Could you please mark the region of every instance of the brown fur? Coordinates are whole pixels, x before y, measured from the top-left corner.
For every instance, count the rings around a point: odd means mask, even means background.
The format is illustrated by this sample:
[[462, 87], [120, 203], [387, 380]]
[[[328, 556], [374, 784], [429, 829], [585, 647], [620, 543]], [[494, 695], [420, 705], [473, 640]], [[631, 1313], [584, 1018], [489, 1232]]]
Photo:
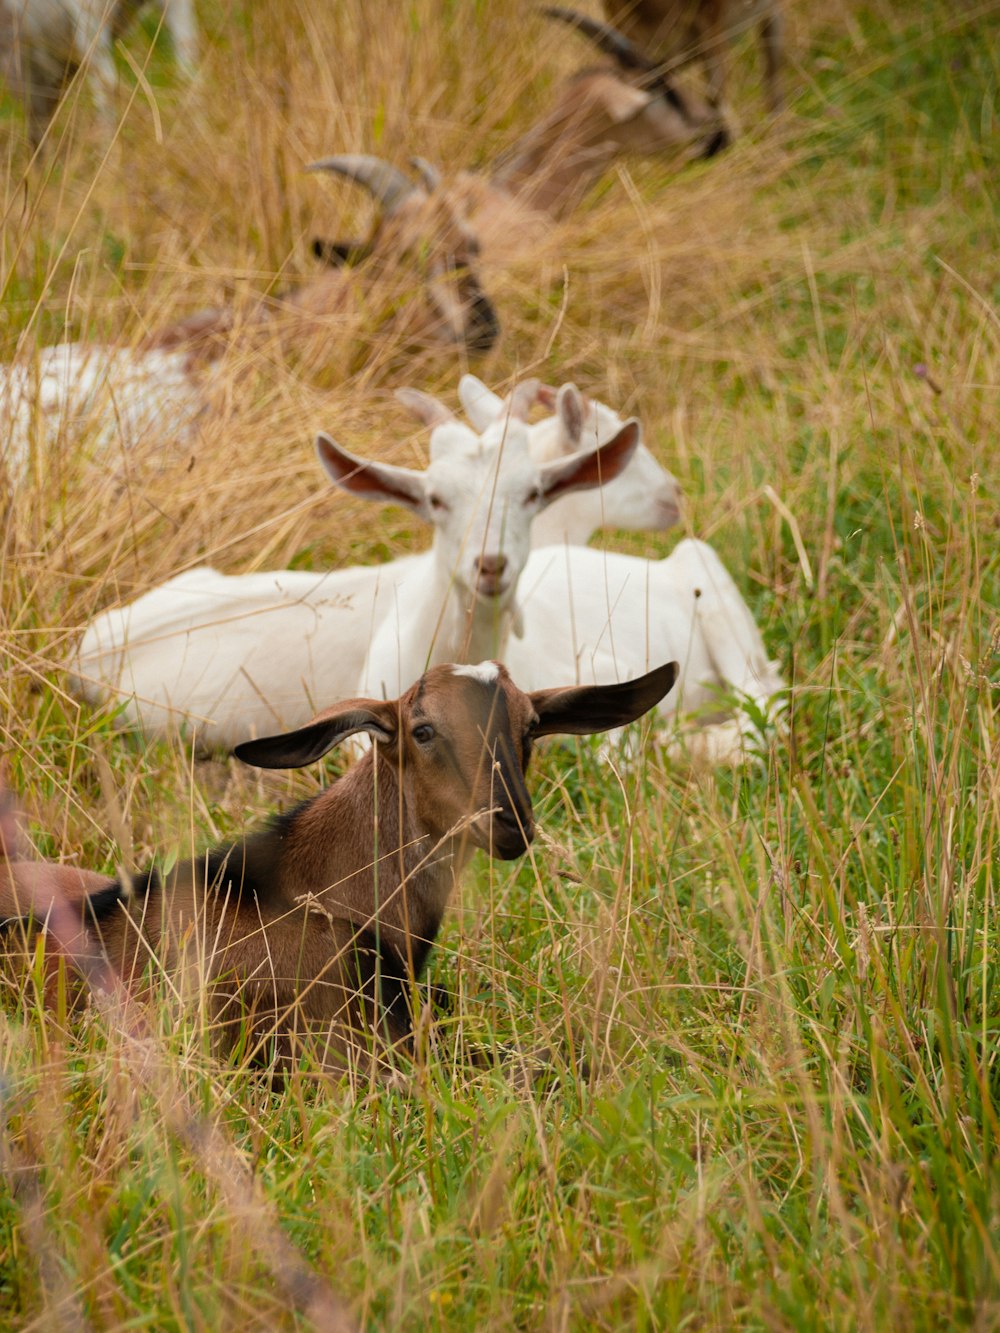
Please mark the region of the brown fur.
[[723, 105], [728, 74], [727, 49], [731, 40], [751, 22], [758, 21], [765, 60], [766, 93], [770, 111], [778, 111], [782, 104], [781, 79], [783, 21], [780, 0], [667, 0], [602, 0], [602, 7], [609, 21], [647, 56], [675, 68], [699, 59], [705, 66], [710, 101], [718, 108]]
[[[370, 308], [377, 299], [386, 314], [378, 321], [380, 334], [404, 345], [446, 344], [465, 347], [470, 351], [486, 351], [496, 339], [499, 327], [494, 309], [482, 287], [477, 268], [479, 243], [459, 197], [415, 184], [411, 194], [377, 217], [369, 239], [350, 249], [363, 258], [359, 268], [328, 267], [292, 292], [259, 304], [243, 325], [248, 333], [264, 326], [279, 333], [288, 350], [304, 359], [325, 362], [323, 338], [361, 302]], [[190, 348], [192, 363], [215, 359], [225, 350], [234, 331], [233, 312], [224, 308], [199, 312], [156, 331], [144, 344], [151, 349]]]
[[631, 683], [523, 693], [501, 667], [481, 678], [447, 665], [431, 669], [397, 701], [351, 700], [325, 712], [299, 731], [238, 746], [237, 755], [262, 767], [297, 767], [311, 762], [351, 733], [366, 731], [376, 739], [373, 749], [322, 794], [233, 845], [215, 849], [179, 866], [163, 880], [152, 871], [126, 884], [72, 868], [13, 862], [0, 875], [0, 922], [6, 921], [8, 938], [30, 916], [37, 927], [57, 898], [75, 905], [81, 938], [59, 941], [70, 956], [89, 951], [96, 936], [109, 963], [134, 987], [152, 955], [166, 968], [208, 982], [219, 1046], [230, 1052], [244, 1030], [258, 1055], [274, 1040], [279, 1060], [290, 1059], [308, 1034], [323, 1063], [339, 1069], [352, 1062], [382, 1072], [390, 1047], [408, 1044], [411, 1028], [411, 994], [439, 928], [455, 881], [476, 846], [504, 859], [522, 855], [534, 836], [531, 802], [523, 780], [534, 737], [554, 732], [587, 733], [625, 724], [651, 708], [674, 683], [676, 663]]

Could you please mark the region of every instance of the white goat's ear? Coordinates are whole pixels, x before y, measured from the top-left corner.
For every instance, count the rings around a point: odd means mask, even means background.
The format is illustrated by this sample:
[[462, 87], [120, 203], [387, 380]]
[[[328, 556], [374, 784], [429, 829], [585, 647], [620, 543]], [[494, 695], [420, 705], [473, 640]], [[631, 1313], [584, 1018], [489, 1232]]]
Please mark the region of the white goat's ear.
[[236, 757], [247, 764], [268, 769], [286, 769], [303, 767], [319, 759], [341, 741], [358, 732], [365, 732], [384, 744], [395, 739], [398, 726], [398, 701], [383, 702], [367, 699], [355, 699], [343, 703], [318, 715], [312, 722], [297, 730], [241, 743], [233, 751]]
[[679, 672], [678, 664], [672, 661], [639, 678], [609, 685], [559, 688], [533, 692], [530, 697], [539, 720], [532, 730], [534, 736], [553, 734], [593, 734], [625, 725], [637, 719], [654, 707], [673, 687]]
[[404, 386], [394, 390], [397, 401], [425, 425], [431, 428], [440, 425], [453, 422], [457, 420], [451, 410], [434, 397], [420, 390]]
[[629, 464], [640, 442], [641, 434], [638, 422], [633, 419], [625, 423], [612, 439], [598, 449], [581, 451], [561, 460], [546, 464], [540, 469], [544, 502], [546, 506], [563, 495], [576, 490], [591, 489], [608, 483], [616, 478]]
[[333, 483], [343, 490], [366, 499], [403, 505], [426, 518], [426, 487], [424, 473], [409, 469], [370, 461], [355, 456], [343, 448], [327, 435], [320, 433], [316, 441], [317, 452], [322, 466]]
[[499, 416], [503, 409], [503, 400], [489, 389], [484, 382], [474, 375], [466, 373], [460, 379], [458, 389], [459, 398], [466, 415], [476, 431], [482, 432]]
[[579, 450], [582, 442], [586, 412], [586, 407], [583, 396], [573, 383], [566, 383], [559, 389], [556, 402], [556, 407], [560, 430], [560, 446], [562, 451], [567, 453]]

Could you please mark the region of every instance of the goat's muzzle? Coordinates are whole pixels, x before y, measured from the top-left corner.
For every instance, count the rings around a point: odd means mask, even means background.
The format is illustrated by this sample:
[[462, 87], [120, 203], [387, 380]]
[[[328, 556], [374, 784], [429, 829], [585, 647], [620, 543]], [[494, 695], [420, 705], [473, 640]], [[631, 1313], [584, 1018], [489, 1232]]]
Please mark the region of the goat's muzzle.
[[485, 353], [493, 347], [500, 335], [500, 324], [495, 308], [484, 293], [479, 293], [470, 302], [465, 338], [467, 349], [471, 352]]
[[709, 159], [723, 151], [731, 144], [731, 136], [726, 126], [720, 126], [706, 142], [701, 153], [702, 159]]
[[506, 555], [500, 553], [493, 555], [482, 554], [475, 560], [476, 572], [476, 583], [475, 590], [478, 596], [485, 598], [494, 598], [500, 596], [507, 590], [510, 581], [507, 572], [509, 562]]
[[513, 860], [523, 855], [534, 838], [534, 825], [530, 813], [520, 817], [513, 811], [502, 809], [482, 818], [487, 827], [483, 830], [487, 838], [482, 844], [495, 858], [502, 860]]

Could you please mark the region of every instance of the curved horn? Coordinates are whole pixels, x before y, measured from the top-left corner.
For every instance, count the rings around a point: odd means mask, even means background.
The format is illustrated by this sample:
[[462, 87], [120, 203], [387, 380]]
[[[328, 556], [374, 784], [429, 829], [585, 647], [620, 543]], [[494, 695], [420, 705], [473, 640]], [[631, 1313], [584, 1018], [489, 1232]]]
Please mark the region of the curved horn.
[[650, 59], [614, 27], [568, 8], [555, 6], [543, 9], [544, 16], [569, 24], [597, 45], [599, 49], [617, 61], [623, 70], [635, 71], [642, 76], [637, 82], [639, 86], [664, 98], [680, 115], [691, 124], [691, 114], [681, 94], [669, 81], [665, 74], [663, 65]]
[[375, 156], [363, 154], [342, 154], [328, 157], [312, 163], [305, 167], [307, 171], [328, 171], [342, 176], [366, 188], [381, 205], [386, 212], [391, 212], [410, 194], [418, 187], [407, 176], [397, 168]]
[[418, 156], [412, 156], [409, 163], [419, 174], [428, 193], [435, 191], [440, 186], [442, 179], [441, 172], [425, 158]]
[[553, 6], [544, 8], [542, 12], [544, 16], [572, 26], [596, 45], [601, 51], [615, 59], [625, 68], [650, 73], [658, 68], [657, 64], [644, 55], [631, 41], [610, 25], [566, 7]]

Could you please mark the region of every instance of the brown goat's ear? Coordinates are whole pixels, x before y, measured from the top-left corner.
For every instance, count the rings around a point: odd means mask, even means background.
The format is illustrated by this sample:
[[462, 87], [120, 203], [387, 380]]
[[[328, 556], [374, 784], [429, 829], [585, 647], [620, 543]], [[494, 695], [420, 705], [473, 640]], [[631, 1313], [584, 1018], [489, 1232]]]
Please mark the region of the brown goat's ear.
[[426, 494], [424, 474], [407, 468], [365, 460], [350, 453], [325, 434], [320, 432], [316, 441], [316, 448], [321, 464], [332, 482], [343, 490], [366, 499], [398, 504], [426, 517]]
[[349, 700], [321, 714], [306, 726], [290, 732], [241, 743], [234, 748], [233, 754], [245, 763], [262, 768], [277, 769], [300, 768], [318, 760], [342, 740], [359, 732], [366, 732], [382, 743], [390, 743], [395, 737], [398, 724], [397, 703], [363, 699]]
[[629, 464], [640, 442], [640, 430], [638, 422], [633, 419], [625, 423], [611, 440], [599, 448], [575, 453], [566, 458], [545, 465], [541, 468], [542, 484], [545, 505], [572, 491], [593, 488], [614, 480]]
[[554, 734], [592, 734], [625, 725], [637, 719], [654, 707], [673, 687], [679, 672], [678, 663], [671, 662], [633, 680], [608, 685], [558, 688], [536, 691], [530, 696], [539, 720], [533, 730], [535, 736]]

